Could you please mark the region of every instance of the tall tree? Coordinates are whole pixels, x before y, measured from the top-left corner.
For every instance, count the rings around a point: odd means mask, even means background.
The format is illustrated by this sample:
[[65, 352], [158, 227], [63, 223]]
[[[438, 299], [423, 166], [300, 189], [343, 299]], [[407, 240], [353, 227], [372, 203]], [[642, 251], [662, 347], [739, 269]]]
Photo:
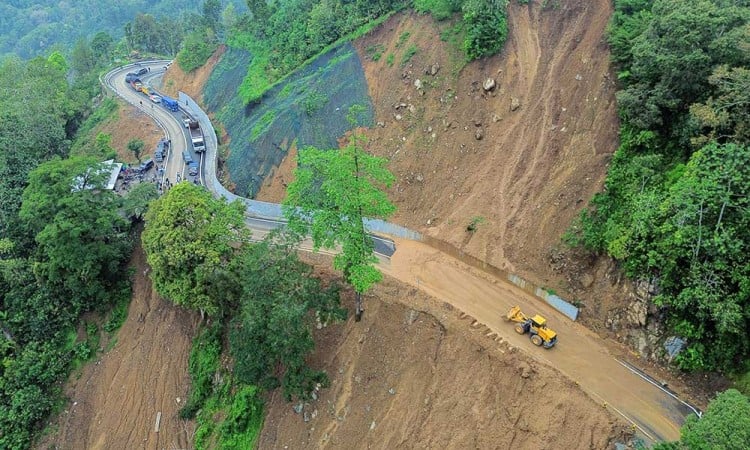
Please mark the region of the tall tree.
[[104, 303], [108, 298], [108, 291], [119, 279], [118, 275], [129, 248], [127, 236], [128, 225], [118, 213], [119, 199], [112, 191], [104, 189], [109, 176], [109, 167], [87, 158], [71, 158], [66, 160], [53, 160], [39, 166], [29, 175], [29, 185], [24, 192], [20, 215], [38, 243], [35, 272], [39, 278], [65, 302], [70, 302], [74, 315], [87, 308]]
[[145, 144], [141, 139], [133, 139], [128, 142], [127, 147], [130, 152], [135, 156], [139, 163], [141, 162], [141, 157]]
[[[235, 375], [243, 382], [271, 388], [281, 385], [287, 398], [307, 398], [315, 384], [326, 380], [325, 373], [311, 370], [304, 360], [314, 347], [312, 332], [316, 318], [324, 322], [330, 318], [341, 319], [346, 317], [345, 311], [340, 308], [337, 287], [322, 288], [320, 281], [313, 276], [311, 267], [299, 261], [294, 248], [281, 242], [267, 239], [260, 243], [246, 246], [232, 263], [242, 289], [240, 300], [240, 313], [234, 321], [230, 331], [230, 348], [235, 361]], [[276, 369], [283, 366], [283, 375]]]
[[363, 310], [361, 296], [373, 285], [382, 279], [382, 274], [373, 266], [377, 259], [373, 252], [373, 243], [367, 232], [364, 222], [365, 218], [387, 219], [396, 209], [383, 190], [392, 184], [394, 177], [385, 166], [387, 160], [367, 154], [362, 147], [363, 138], [354, 136], [345, 147], [338, 149], [320, 150], [310, 146], [299, 151], [298, 166], [295, 172], [295, 180], [287, 187], [287, 196], [283, 204], [284, 213], [289, 222], [289, 228], [300, 235], [311, 235], [316, 251], [322, 247], [331, 249], [340, 244], [341, 250], [334, 258], [334, 268], [343, 271], [345, 280], [354, 288], [356, 295], [355, 319], [360, 321]]
[[220, 312], [223, 300], [215, 288], [216, 283], [223, 281], [234, 246], [242, 244], [250, 238], [244, 222], [244, 205], [240, 202], [227, 203], [221, 199], [217, 200], [206, 190], [191, 183], [183, 182], [176, 185], [163, 196], [152, 203], [145, 216], [146, 226], [142, 236], [143, 245], [152, 271], [152, 279], [157, 292], [179, 305], [190, 307], [214, 315]]

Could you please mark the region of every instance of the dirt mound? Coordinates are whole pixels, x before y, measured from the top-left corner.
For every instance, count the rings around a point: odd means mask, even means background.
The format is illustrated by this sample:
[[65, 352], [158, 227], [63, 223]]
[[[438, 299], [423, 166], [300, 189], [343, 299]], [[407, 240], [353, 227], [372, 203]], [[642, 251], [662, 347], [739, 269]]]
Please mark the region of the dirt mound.
[[178, 91], [182, 91], [192, 97], [193, 99], [202, 104], [203, 100], [203, 89], [214, 68], [219, 61], [226, 50], [226, 45], [221, 45], [212, 55], [204, 65], [188, 73], [182, 70], [176, 62], [170, 65], [163, 78], [162, 86], [159, 87], [164, 93], [174, 98], [178, 98]]
[[[488, 337], [486, 327], [471, 327], [472, 319], [460, 315], [447, 304], [441, 304], [417, 290], [387, 279], [367, 300], [363, 321], [331, 326], [319, 332], [316, 337], [319, 347], [312, 360], [314, 365], [326, 369], [331, 379], [331, 388], [320, 391], [318, 399], [307, 403], [299, 413], [276, 392], [271, 398], [259, 448], [511, 448], [529, 449], [552, 448], [609, 448], [617, 440], [625, 441], [622, 424], [590, 399], [560, 373]], [[397, 303], [396, 299], [408, 299], [409, 306]]]
[[[132, 300], [126, 321], [118, 332], [116, 346], [99, 359], [83, 368], [79, 375], [74, 375], [65, 392], [70, 402], [57, 419], [55, 434], [39, 448], [79, 449], [143, 449], [188, 448], [192, 446], [193, 425], [178, 419], [178, 412], [187, 397], [190, 381], [187, 369], [191, 340], [196, 331], [199, 317], [158, 297], [152, 288], [143, 251], [139, 246], [130, 262], [135, 271]], [[154, 432], [158, 419], [160, 431]]]

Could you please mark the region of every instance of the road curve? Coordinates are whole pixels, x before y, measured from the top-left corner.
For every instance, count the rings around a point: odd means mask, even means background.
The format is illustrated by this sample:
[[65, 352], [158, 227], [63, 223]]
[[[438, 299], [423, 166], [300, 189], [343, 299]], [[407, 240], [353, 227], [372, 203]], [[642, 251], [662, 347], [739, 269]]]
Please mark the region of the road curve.
[[[596, 401], [618, 414], [634, 426], [646, 443], [679, 439], [679, 429], [687, 416], [694, 413], [693, 409], [657, 383], [615, 358], [596, 334], [569, 319], [540, 300], [504, 280], [498, 280], [443, 253], [421, 242], [394, 239], [399, 250], [389, 258], [380, 258], [380, 267], [384, 273], [420, 289], [470, 315], [496, 333], [511, 346], [522, 349], [538, 361], [556, 368], [573, 380]], [[540, 313], [548, 318], [551, 327], [558, 332], [559, 342], [552, 350], [544, 350], [534, 346], [527, 337], [516, 334], [512, 326], [502, 320], [502, 314], [517, 303], [528, 313]], [[174, 177], [180, 164], [179, 154], [188, 144], [181, 124], [175, 116], [157, 105], [157, 108], [144, 107], [145, 112], [155, 119], [173, 143], [169, 176]], [[109, 72], [102, 82], [135, 107], [140, 107], [139, 100], [145, 98], [128, 87], [124, 81], [124, 74], [132, 69], [132, 65]], [[255, 218], [247, 223], [256, 238], [261, 237], [278, 224]], [[164, 61], [140, 63], [151, 68], [154, 73], [164, 66]], [[312, 249], [309, 241], [302, 249]]]

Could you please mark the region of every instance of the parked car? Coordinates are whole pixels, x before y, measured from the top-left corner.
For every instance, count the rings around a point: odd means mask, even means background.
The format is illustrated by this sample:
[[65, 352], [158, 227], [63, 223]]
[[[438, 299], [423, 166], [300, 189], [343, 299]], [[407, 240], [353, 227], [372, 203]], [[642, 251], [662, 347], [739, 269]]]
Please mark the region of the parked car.
[[147, 68], [143, 67], [136, 72], [137, 75], [144, 75], [148, 73], [150, 71]]
[[126, 83], [129, 83], [137, 79], [138, 79], [138, 75], [136, 73], [130, 72], [131, 73], [127, 73], [125, 79]]
[[191, 161], [188, 165], [188, 174], [192, 176], [198, 175], [199, 169], [199, 164], [195, 161]]
[[162, 99], [160, 98], [162, 97], [156, 94], [150, 94], [149, 97], [153, 103], [160, 103]]
[[150, 157], [142, 162], [138, 168], [138, 172], [144, 173], [151, 169], [154, 166], [154, 162]]

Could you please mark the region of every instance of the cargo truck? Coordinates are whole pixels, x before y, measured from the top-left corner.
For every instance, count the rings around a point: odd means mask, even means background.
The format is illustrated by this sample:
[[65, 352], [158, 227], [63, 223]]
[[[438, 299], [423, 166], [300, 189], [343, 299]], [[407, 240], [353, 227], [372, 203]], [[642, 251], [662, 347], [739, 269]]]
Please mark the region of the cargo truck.
[[165, 95], [161, 95], [161, 101], [162, 105], [166, 107], [169, 111], [177, 112], [179, 109], [178, 101], [172, 98]]
[[200, 153], [205, 151], [205, 146], [203, 134], [199, 125], [199, 121], [189, 121], [188, 127], [191, 136], [191, 140], [193, 147], [196, 152]]

